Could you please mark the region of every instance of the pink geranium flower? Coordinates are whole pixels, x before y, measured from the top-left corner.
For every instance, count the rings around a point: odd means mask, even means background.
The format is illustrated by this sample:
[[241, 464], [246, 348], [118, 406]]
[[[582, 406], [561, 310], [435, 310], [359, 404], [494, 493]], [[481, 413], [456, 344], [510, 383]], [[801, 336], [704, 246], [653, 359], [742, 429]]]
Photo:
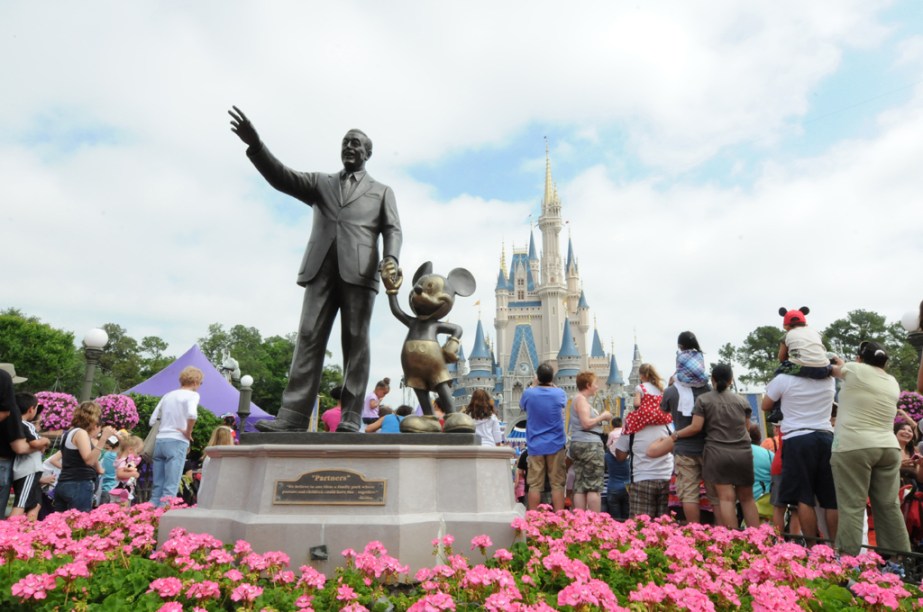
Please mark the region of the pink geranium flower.
[[11, 591], [13, 595], [25, 600], [31, 599], [40, 600], [47, 598], [47, 592], [54, 589], [56, 585], [56, 579], [54, 575], [48, 574], [29, 574], [24, 577], [14, 584]]
[[246, 583], [243, 583], [234, 588], [231, 594], [231, 599], [236, 602], [244, 601], [247, 602], [252, 602], [263, 593], [263, 588], [261, 587]]
[[154, 579], [150, 584], [147, 593], [156, 592], [162, 598], [166, 599], [175, 597], [182, 592], [182, 582], [179, 578], [173, 577]]
[[335, 599], [342, 601], [351, 601], [356, 599], [357, 595], [353, 588], [348, 585], [340, 585], [336, 590], [337, 594]]
[[201, 582], [194, 582], [189, 585], [185, 592], [185, 597], [189, 599], [203, 599], [216, 598], [220, 597], [221, 593], [220, 585], [214, 581], [204, 580]]
[[456, 610], [456, 606], [455, 602], [451, 596], [445, 593], [438, 592], [436, 593], [429, 593], [408, 608], [408, 612], [439, 612], [452, 611]]

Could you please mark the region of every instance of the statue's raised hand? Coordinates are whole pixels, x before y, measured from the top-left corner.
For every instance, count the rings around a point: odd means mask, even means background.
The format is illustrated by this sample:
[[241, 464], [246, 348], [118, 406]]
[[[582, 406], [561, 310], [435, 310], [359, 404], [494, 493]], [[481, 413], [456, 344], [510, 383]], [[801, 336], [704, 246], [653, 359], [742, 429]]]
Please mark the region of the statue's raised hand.
[[238, 107], [232, 106], [233, 110], [229, 110], [228, 113], [232, 117], [231, 124], [231, 129], [243, 142], [249, 146], [257, 146], [260, 142], [259, 136], [252, 123]]

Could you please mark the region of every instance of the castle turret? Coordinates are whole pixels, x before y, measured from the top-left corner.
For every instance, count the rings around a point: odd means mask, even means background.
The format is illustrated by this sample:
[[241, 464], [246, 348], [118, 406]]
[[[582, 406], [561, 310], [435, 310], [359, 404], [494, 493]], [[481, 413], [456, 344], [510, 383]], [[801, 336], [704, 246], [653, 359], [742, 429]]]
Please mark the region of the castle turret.
[[580, 286], [579, 275], [573, 251], [572, 241], [568, 237], [568, 246], [565, 267], [566, 290], [568, 311], [568, 315], [573, 316], [576, 314], [581, 291]]
[[566, 289], [559, 249], [559, 235], [563, 225], [561, 213], [561, 204], [552, 181], [550, 161], [547, 142], [546, 143], [546, 167], [545, 190], [542, 206], [542, 213], [539, 219], [539, 227], [542, 233], [541, 283], [537, 293], [541, 301], [545, 332], [546, 337], [541, 339], [542, 353], [541, 360], [555, 360], [555, 347], [560, 346], [560, 339], [556, 331], [562, 329], [567, 319], [566, 312]]
[[470, 375], [487, 375], [491, 374], [492, 366], [490, 354], [485, 338], [483, 330], [482, 322], [478, 320], [475, 336], [474, 344], [469, 359]]
[[456, 370], [459, 377], [463, 377], [468, 375], [470, 370], [464, 351], [463, 346], [459, 345], [458, 354], [458, 360], [456, 364], [451, 364], [456, 366]]
[[632, 368], [629, 377], [629, 384], [632, 390], [640, 384], [640, 379], [639, 370], [642, 363], [641, 355], [638, 347], [637, 340], [635, 340], [632, 362]]
[[618, 366], [614, 352], [610, 355], [609, 368], [609, 374], [606, 383], [608, 389], [614, 393], [621, 393], [624, 385], [624, 380]]
[[540, 267], [541, 263], [539, 258], [536, 253], [534, 234], [530, 224], [530, 231], [528, 253], [528, 265], [533, 279], [537, 279], [540, 278]]
[[599, 336], [598, 329], [594, 328], [593, 338], [590, 351], [587, 357], [587, 361], [585, 367], [596, 374], [597, 378], [601, 381], [608, 375], [608, 360]]
[[624, 380], [620, 371], [619, 371], [613, 347], [613, 351], [610, 357], [608, 371], [604, 394], [608, 402], [609, 408], [615, 416], [623, 416], [627, 395], [625, 391]]
[[467, 404], [470, 399], [471, 393], [476, 389], [483, 389], [493, 396], [496, 383], [496, 377], [494, 372], [493, 361], [490, 350], [485, 339], [482, 322], [478, 319], [474, 342], [467, 364], [467, 375], [459, 379], [459, 387], [454, 393], [456, 400], [456, 408]]
[[496, 315], [495, 326], [504, 325], [508, 318], [508, 306], [510, 294], [513, 288], [508, 283], [505, 259], [505, 247], [502, 247], [501, 259], [495, 291], [496, 307]]
[[577, 304], [577, 310], [578, 326], [582, 334], [586, 334], [589, 328], [589, 312], [590, 308], [586, 299], [584, 291], [581, 290]]
[[557, 385], [569, 393], [576, 392], [576, 377], [580, 370], [580, 365], [581, 357], [573, 338], [569, 323], [565, 322], [563, 329], [561, 346], [557, 356], [557, 361], [558, 367], [556, 377]]

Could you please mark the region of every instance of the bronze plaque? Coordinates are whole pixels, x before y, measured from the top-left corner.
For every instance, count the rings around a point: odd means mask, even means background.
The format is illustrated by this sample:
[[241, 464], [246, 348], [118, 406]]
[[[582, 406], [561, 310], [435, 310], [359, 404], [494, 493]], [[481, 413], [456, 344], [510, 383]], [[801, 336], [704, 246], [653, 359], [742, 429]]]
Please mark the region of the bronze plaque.
[[297, 480], [291, 481], [276, 480], [273, 504], [325, 505], [385, 505], [386, 480], [367, 480], [362, 474], [349, 470], [320, 470], [302, 474]]

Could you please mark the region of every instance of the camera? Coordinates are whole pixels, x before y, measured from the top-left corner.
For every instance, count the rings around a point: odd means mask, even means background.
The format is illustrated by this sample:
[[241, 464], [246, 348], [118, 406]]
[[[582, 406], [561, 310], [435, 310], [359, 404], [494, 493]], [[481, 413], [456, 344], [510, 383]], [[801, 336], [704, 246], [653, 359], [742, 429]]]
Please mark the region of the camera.
[[119, 438], [115, 435], [111, 435], [106, 441], [109, 446], [113, 447], [117, 447], [119, 444]]
[[773, 424], [778, 424], [783, 420], [783, 416], [781, 404], [781, 401], [776, 401], [773, 406], [772, 410], [766, 417], [766, 421]]

